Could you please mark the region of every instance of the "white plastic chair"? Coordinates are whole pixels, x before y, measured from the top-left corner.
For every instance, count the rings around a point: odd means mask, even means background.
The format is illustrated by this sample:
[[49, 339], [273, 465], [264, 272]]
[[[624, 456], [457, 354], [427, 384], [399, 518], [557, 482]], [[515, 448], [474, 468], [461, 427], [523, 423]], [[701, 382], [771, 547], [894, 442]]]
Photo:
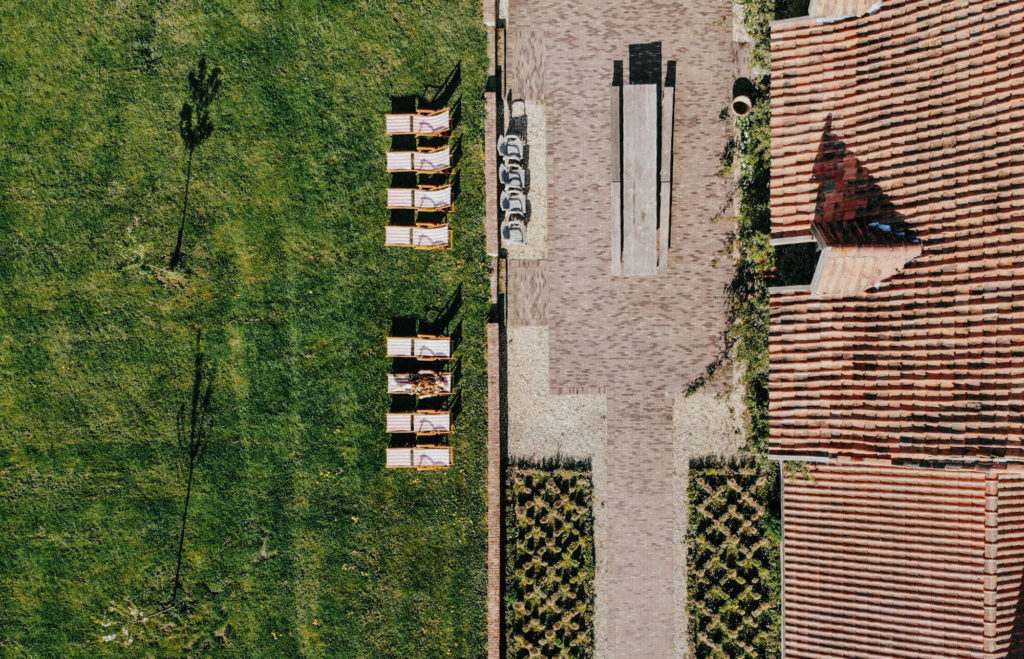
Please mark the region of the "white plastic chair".
[[502, 221], [500, 229], [503, 242], [510, 244], [526, 244], [526, 225], [522, 220], [515, 218], [508, 218]]
[[525, 194], [520, 190], [511, 189], [509, 190], [503, 190], [500, 195], [499, 204], [502, 211], [507, 215], [525, 215], [527, 207], [527, 199]]
[[498, 152], [501, 157], [511, 162], [517, 162], [521, 160], [525, 157], [525, 141], [520, 137], [516, 135], [501, 135], [498, 140]]
[[526, 174], [524, 169], [520, 166], [516, 164], [501, 164], [499, 167], [499, 180], [507, 189], [524, 189], [526, 186]]

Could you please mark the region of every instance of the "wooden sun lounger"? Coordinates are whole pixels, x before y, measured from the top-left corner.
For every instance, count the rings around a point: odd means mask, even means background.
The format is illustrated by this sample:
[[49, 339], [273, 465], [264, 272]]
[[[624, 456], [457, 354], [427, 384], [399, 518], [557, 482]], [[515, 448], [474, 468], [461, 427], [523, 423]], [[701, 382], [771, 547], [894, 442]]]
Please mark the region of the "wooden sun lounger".
[[431, 338], [419, 337], [413, 347], [415, 357], [420, 360], [449, 359], [451, 356], [451, 339], [447, 337], [439, 338]]
[[418, 435], [426, 435], [447, 434], [452, 432], [450, 414], [446, 412], [419, 412], [415, 413], [388, 413], [386, 420], [386, 433], [414, 433]]
[[446, 250], [451, 248], [449, 224], [435, 226], [418, 226], [414, 227], [390, 225], [386, 227], [385, 246], [399, 246], [430, 250]]
[[408, 357], [426, 361], [431, 360], [446, 360], [451, 358], [451, 339], [447, 337], [439, 337], [431, 335], [419, 335], [415, 337], [387, 337], [387, 357], [396, 358]]
[[386, 448], [386, 468], [414, 468], [420, 470], [442, 469], [450, 467], [453, 462], [453, 451], [451, 446], [424, 445], [410, 448]]
[[450, 212], [454, 210], [452, 199], [452, 185], [437, 186], [421, 185], [416, 188], [389, 188], [387, 192], [387, 209], [408, 209], [424, 211]]
[[[388, 374], [387, 390], [388, 394], [415, 394], [412, 380], [413, 374], [405, 373], [407, 374]], [[438, 383], [440, 390], [436, 393], [424, 395], [417, 395], [418, 398], [423, 398], [435, 396], [445, 396], [453, 394], [453, 374], [449, 372], [443, 372], [435, 374], [438, 376]], [[421, 374], [436, 373], [434, 371], [418, 371]]]
[[429, 174], [448, 173], [451, 169], [451, 158], [448, 145], [431, 149], [423, 146], [416, 151], [396, 151], [387, 153], [387, 172], [415, 172]]
[[445, 136], [451, 133], [451, 124], [450, 109], [446, 107], [435, 111], [422, 110], [409, 114], [386, 114], [386, 135], [405, 135], [410, 134], [420, 136]]

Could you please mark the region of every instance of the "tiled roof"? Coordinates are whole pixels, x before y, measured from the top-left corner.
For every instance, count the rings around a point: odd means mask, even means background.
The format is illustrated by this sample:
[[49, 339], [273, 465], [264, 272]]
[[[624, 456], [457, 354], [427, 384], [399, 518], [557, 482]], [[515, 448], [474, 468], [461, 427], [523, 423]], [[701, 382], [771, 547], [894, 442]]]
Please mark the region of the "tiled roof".
[[785, 656], [789, 659], [843, 657], [975, 657], [987, 659], [1020, 655], [1024, 614], [1019, 605], [1024, 568], [1024, 476], [1003, 471], [939, 470], [861, 465], [811, 465], [806, 473], [790, 473], [785, 478], [783, 502], [784, 526], [784, 566]]
[[916, 1], [886, 0], [871, 14], [835, 21], [814, 18], [777, 22], [772, 29], [772, 237], [810, 237], [812, 223], [830, 245], [914, 247], [922, 252], [900, 268], [895, 262], [876, 269], [851, 263], [865, 284], [875, 271], [891, 274], [865, 288], [852, 284], [774, 294], [771, 301], [770, 439], [772, 453], [900, 463], [969, 465], [1024, 460], [1024, 84], [1024, 0]]

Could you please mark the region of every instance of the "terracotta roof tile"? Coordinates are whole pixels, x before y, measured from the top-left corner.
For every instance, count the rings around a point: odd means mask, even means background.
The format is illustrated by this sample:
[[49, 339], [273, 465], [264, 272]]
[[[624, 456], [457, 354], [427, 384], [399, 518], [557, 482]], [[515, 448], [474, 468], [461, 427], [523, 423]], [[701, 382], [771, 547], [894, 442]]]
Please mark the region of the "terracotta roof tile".
[[1005, 657], [1021, 648], [1023, 617], [1018, 607], [1024, 575], [1024, 474], [989, 471], [921, 469], [851, 464], [843, 465], [809, 465], [807, 472], [786, 475], [783, 496], [785, 569], [785, 655], [791, 659], [866, 656], [907, 657]]
[[[812, 224], [824, 228], [830, 244], [853, 243], [862, 247], [894, 239], [896, 227], [919, 240], [921, 253], [902, 268], [838, 262], [828, 274], [835, 284], [810, 293], [775, 294], [771, 301], [771, 443], [773, 453], [891, 459], [893, 463], [951, 461], [975, 464], [1024, 460], [1024, 370], [1024, 245], [1024, 86], [1024, 1], [941, 2], [887, 0], [876, 13], [822, 25], [813, 19], [777, 23], [773, 26], [772, 237], [809, 236]], [[893, 272], [875, 287], [863, 285], [882, 271]], [[899, 414], [890, 414], [889, 400], [897, 401]], [[871, 226], [873, 222], [891, 227], [886, 234]]]

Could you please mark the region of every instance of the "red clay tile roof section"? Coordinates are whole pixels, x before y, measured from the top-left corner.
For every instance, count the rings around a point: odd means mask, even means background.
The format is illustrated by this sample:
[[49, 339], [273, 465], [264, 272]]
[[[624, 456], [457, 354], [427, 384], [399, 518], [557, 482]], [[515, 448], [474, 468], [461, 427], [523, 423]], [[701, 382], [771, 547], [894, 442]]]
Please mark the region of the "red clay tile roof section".
[[[1024, 463], [1024, 99], [1024, 0], [918, 1], [886, 0], [874, 14], [819, 25], [816, 19], [778, 22], [772, 30], [772, 237], [808, 236], [811, 222], [847, 222], [836, 235], [861, 235], [858, 229], [889, 217], [921, 241], [922, 254], [876, 288], [854, 294], [780, 293], [771, 299], [770, 443], [773, 454], [832, 457], [885, 463], [960, 464]], [[824, 144], [842, 150], [845, 192], [836, 200], [829, 182], [814, 178], [816, 159]], [[869, 195], [871, 203], [859, 203], [856, 195]]]
[[991, 559], [993, 574], [985, 576], [995, 579], [995, 592], [991, 602], [986, 602], [986, 622], [994, 624], [994, 636], [991, 647], [999, 657], [1024, 655], [1024, 615], [1021, 598], [1024, 581], [1024, 479], [1006, 473], [998, 475], [997, 507], [993, 526], [989, 531], [994, 537], [995, 552]]
[[[916, 469], [857, 465], [810, 465], [806, 474], [789, 473], [784, 484], [785, 655], [787, 659], [843, 657], [1006, 657], [1022, 651], [1019, 634], [1022, 616], [1017, 604], [1021, 583], [1021, 539], [1024, 528], [1024, 481], [1020, 476], [990, 471]], [[1011, 645], [1010, 630], [1018, 632]]]

